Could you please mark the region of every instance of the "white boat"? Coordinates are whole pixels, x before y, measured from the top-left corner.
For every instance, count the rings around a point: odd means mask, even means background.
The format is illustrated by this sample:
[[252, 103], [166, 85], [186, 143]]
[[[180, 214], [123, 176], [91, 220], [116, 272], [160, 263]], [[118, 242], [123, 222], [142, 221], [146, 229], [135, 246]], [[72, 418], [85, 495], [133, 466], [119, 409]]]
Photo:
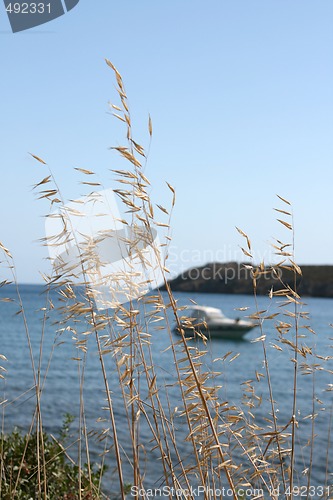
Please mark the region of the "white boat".
[[[200, 306], [191, 306], [183, 311], [180, 316], [180, 323], [186, 337], [190, 337], [201, 336], [201, 334], [208, 338], [234, 339], [237, 340], [242, 339], [245, 334], [258, 325], [252, 322], [240, 319], [239, 318], [235, 319], [227, 318], [220, 309], [212, 307]], [[177, 324], [174, 329], [175, 333], [180, 334]]]

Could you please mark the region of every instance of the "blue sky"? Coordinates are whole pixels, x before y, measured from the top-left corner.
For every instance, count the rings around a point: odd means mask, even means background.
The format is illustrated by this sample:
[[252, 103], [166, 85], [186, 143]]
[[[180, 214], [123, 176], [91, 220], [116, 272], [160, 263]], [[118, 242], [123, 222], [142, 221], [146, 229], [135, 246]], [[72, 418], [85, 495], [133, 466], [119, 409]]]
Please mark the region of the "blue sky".
[[123, 166], [108, 147], [124, 143], [124, 128], [108, 112], [108, 101], [117, 102], [113, 74], [103, 61], [106, 56], [117, 66], [125, 81], [137, 141], [144, 145], [149, 143], [147, 129], [148, 113], [152, 116], [154, 132], [146, 174], [151, 179], [153, 200], [167, 207], [171, 202], [165, 180], [176, 188], [177, 200], [172, 225], [171, 269], [175, 271], [211, 260], [241, 260], [239, 245], [243, 243], [234, 226], [241, 227], [252, 239], [256, 261], [263, 257], [268, 262], [274, 258], [270, 246], [273, 236], [286, 241], [291, 236], [275, 220], [274, 207], [282, 208], [275, 195], [279, 194], [293, 202], [295, 218], [296, 258], [300, 264], [333, 264], [332, 208], [333, 162], [333, 4], [331, 0], [228, 0], [138, 1], [82, 0], [72, 11], [52, 22], [25, 32], [12, 34], [4, 8], [0, 6], [0, 56], [1, 64], [0, 97], [1, 150], [0, 240], [13, 252], [20, 282], [39, 282], [39, 271], [48, 271], [47, 252], [37, 241], [44, 236], [43, 215], [48, 212], [48, 202], [35, 200], [32, 185], [47, 175], [47, 170], [28, 156], [29, 151], [48, 161], [66, 199], [78, 198], [83, 193], [74, 167], [94, 170], [105, 188], [115, 185], [111, 169]]

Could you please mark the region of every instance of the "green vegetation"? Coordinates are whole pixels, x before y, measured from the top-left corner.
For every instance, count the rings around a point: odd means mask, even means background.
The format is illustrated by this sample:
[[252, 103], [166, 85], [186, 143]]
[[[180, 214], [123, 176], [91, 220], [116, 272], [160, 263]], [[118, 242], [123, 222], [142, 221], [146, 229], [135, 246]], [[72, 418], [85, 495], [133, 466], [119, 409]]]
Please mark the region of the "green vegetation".
[[[81, 469], [69, 459], [65, 448], [69, 444], [69, 425], [73, 418], [67, 414], [59, 440], [44, 433], [40, 437], [36, 433], [23, 435], [16, 428], [9, 434], [0, 436], [1, 464], [1, 475], [0, 496], [3, 500], [36, 498], [40, 489], [45, 492], [45, 498], [62, 500], [89, 499], [95, 499], [99, 497], [101, 475], [103, 471], [99, 470], [88, 470], [87, 463]], [[40, 470], [37, 463], [41, 464]]]

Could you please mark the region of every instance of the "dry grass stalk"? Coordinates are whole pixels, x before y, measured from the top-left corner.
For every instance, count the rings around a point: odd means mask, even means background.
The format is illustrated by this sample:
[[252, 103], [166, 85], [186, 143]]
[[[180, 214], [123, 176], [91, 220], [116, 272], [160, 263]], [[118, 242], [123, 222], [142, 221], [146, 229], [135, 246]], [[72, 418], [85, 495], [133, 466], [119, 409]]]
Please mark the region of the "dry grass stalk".
[[[124, 474], [126, 462], [130, 463], [132, 470], [132, 486], [145, 489], [145, 456], [157, 449], [161, 465], [160, 483], [177, 490], [186, 489], [197, 483], [204, 487], [204, 498], [215, 498], [217, 488], [228, 487], [234, 500], [240, 498], [240, 487], [263, 491], [254, 498], [278, 498], [278, 489], [285, 498], [292, 499], [295, 482], [296, 440], [300, 424], [297, 420], [297, 384], [300, 371], [313, 376], [310, 449], [307, 485], [311, 484], [315, 434], [315, 416], [318, 403], [314, 387], [316, 370], [322, 369], [321, 357], [302, 341], [303, 328], [313, 334], [313, 330], [306, 324], [307, 314], [301, 311], [302, 302], [297, 290], [295, 278], [303, 273], [294, 258], [295, 245], [291, 203], [278, 195], [288, 210], [277, 208], [280, 224], [291, 232], [293, 241], [287, 244], [277, 239], [273, 247], [281, 261], [271, 268], [280, 286], [270, 292], [270, 299], [282, 298], [281, 310], [277, 313], [259, 308], [256, 293], [258, 279], [268, 272], [263, 262], [246, 266], [251, 270], [257, 310], [251, 317], [259, 323], [260, 333], [254, 342], [261, 342], [264, 360], [264, 370], [255, 372], [253, 380], [243, 381], [243, 401], [239, 407], [221, 399], [218, 373], [204, 367], [207, 354], [207, 338], [188, 320], [200, 341], [188, 341], [182, 326], [182, 312], [169, 286], [167, 264], [167, 244], [170, 239], [171, 217], [176, 197], [174, 187], [166, 183], [172, 195], [170, 211], [160, 204], [153, 205], [149, 191], [150, 184], [143, 170], [148, 156], [144, 147], [134, 140], [128, 100], [121, 74], [108, 59], [106, 64], [114, 71], [120, 103], [111, 105], [113, 115], [125, 125], [126, 145], [110, 148], [128, 164], [128, 168], [113, 170], [119, 187], [114, 190], [128, 216], [116, 218], [114, 222], [121, 225], [121, 234], [117, 240], [120, 254], [125, 247], [133, 255], [137, 255], [141, 265], [153, 274], [155, 270], [143, 248], [151, 246], [167, 291], [166, 296], [157, 291], [137, 300], [143, 283], [138, 283], [136, 268], [127, 267], [124, 271], [113, 274], [107, 307], [103, 310], [96, 309], [95, 302], [103, 292], [96, 284], [106, 265], [96, 248], [115, 236], [111, 231], [100, 231], [95, 240], [88, 234], [81, 234], [81, 242], [75, 235], [73, 221], [83, 216], [82, 202], [53, 216], [59, 223], [59, 232], [43, 238], [42, 243], [55, 248], [68, 245], [79, 259], [70, 260], [64, 255], [58, 258], [53, 274], [44, 277], [46, 285], [46, 301], [37, 368], [35, 364], [24, 308], [17, 288], [18, 302], [28, 341], [35, 384], [36, 409], [30, 431], [36, 425], [40, 439], [37, 445], [38, 498], [47, 498], [46, 460], [43, 453], [42, 412], [41, 398], [52, 355], [43, 374], [42, 367], [44, 334], [49, 312], [55, 308], [50, 296], [56, 291], [60, 303], [56, 325], [57, 337], [70, 335], [76, 350], [73, 360], [78, 369], [80, 409], [77, 444], [80, 470], [83, 471], [83, 462], [87, 461], [91, 493], [96, 498], [103, 498], [103, 493], [94, 489], [91, 478], [90, 447], [91, 435], [88, 430], [85, 399], [86, 365], [90, 347], [89, 339], [94, 337], [104, 386], [106, 416], [99, 418], [105, 422], [105, 428], [97, 434], [98, 440], [106, 445], [102, 460], [112, 452], [115, 460], [121, 499], [126, 497]], [[289, 419], [280, 424], [270, 369], [269, 348], [278, 355], [286, 349], [290, 350], [293, 367], [293, 401]], [[175, 371], [173, 388], [167, 388], [157, 368], [156, 353], [153, 349], [153, 329], [169, 333], [170, 349]], [[48, 200], [52, 206], [66, 206], [51, 170], [35, 186], [38, 198]], [[96, 189], [101, 186], [90, 169], [76, 168], [82, 177], [81, 186], [94, 189], [87, 197], [93, 205], [97, 202]], [[187, 426], [187, 440], [192, 450], [191, 461], [185, 454], [177, 430], [180, 421]], [[256, 391], [266, 383], [269, 406], [264, 418], [258, 419], [264, 398]], [[115, 375], [122, 400], [122, 420], [117, 415], [113, 391]], [[245, 243], [242, 253], [253, 261], [251, 241], [245, 232], [237, 228]], [[179, 390], [181, 409], [171, 408], [168, 390]], [[225, 370], [240, 354], [228, 352], [220, 360]], [[274, 342], [266, 336], [266, 322], [274, 322], [277, 336]], [[0, 243], [1, 249], [16, 281], [12, 258], [7, 248]], [[128, 428], [131, 452], [120, 437], [119, 426]], [[280, 269], [287, 269], [293, 272], [293, 283], [283, 283]], [[158, 228], [165, 228], [165, 243], [158, 246], [155, 239]], [[180, 333], [176, 340], [171, 333], [170, 310]], [[126, 306], [119, 299], [120, 288], [128, 300]], [[80, 481], [77, 498], [85, 498]], [[148, 134], [152, 137], [152, 121], [149, 115]], [[37, 156], [31, 155], [44, 167], [47, 163]], [[149, 433], [150, 441], [142, 435], [143, 427]], [[151, 278], [146, 279], [144, 285], [149, 286]], [[327, 452], [327, 476], [329, 469], [329, 461]], [[161, 220], [156, 219], [155, 212], [159, 214]]]

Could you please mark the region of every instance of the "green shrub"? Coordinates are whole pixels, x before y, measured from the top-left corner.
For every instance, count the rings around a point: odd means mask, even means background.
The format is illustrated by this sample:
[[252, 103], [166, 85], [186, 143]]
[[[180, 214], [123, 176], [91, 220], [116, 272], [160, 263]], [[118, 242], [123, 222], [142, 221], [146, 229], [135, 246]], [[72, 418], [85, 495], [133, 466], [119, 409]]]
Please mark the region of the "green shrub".
[[[39, 436], [35, 433], [23, 435], [17, 428], [9, 434], [1, 434], [1, 483], [0, 496], [2, 500], [17, 499], [38, 499], [41, 493], [43, 498], [54, 499], [73, 500], [79, 498], [86, 499], [99, 498], [99, 486], [101, 475], [103, 471], [96, 468], [92, 470], [86, 464], [80, 468], [74, 462], [69, 459], [65, 448], [67, 444], [69, 427], [72, 418], [67, 415], [59, 438], [62, 442], [45, 433]], [[79, 497], [80, 481], [81, 483], [81, 497]], [[38, 470], [38, 461], [40, 465]]]

